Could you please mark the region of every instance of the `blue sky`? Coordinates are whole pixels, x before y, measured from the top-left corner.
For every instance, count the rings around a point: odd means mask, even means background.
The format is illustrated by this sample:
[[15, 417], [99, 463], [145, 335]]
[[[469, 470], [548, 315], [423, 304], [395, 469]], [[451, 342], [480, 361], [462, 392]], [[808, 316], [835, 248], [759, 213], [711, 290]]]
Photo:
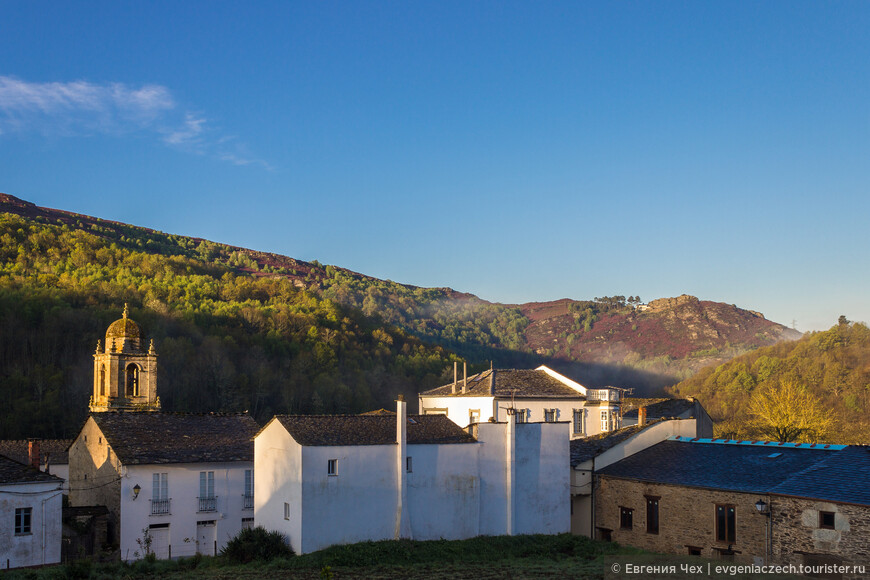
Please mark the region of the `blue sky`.
[[770, 319], [805, 330], [829, 328], [839, 315], [870, 322], [870, 33], [870, 3], [864, 2], [121, 2], [36, 2], [3, 2], [0, 23], [0, 191], [43, 205], [336, 265], [375, 276], [423, 286], [448, 286], [503, 303], [622, 294], [650, 299], [687, 293], [760, 311]]

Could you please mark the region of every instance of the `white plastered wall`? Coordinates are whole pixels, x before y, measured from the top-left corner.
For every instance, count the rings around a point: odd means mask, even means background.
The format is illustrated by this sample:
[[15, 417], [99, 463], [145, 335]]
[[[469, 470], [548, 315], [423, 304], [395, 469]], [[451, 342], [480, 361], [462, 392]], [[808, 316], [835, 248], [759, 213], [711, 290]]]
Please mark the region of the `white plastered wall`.
[[[121, 515], [120, 538], [121, 558], [127, 562], [144, 557], [144, 548], [137, 540], [142, 541], [146, 531], [153, 525], [169, 524], [167, 532], [161, 531], [161, 544], [151, 546], [158, 558], [190, 556], [198, 552], [211, 556], [215, 551], [214, 542], [210, 540], [206, 546], [197, 543], [197, 522], [215, 522], [213, 539], [217, 542], [218, 553], [240, 530], [242, 517], [253, 517], [253, 510], [244, 508], [244, 494], [245, 470], [254, 470], [251, 462], [160, 464], [127, 466], [122, 469], [120, 500]], [[170, 500], [170, 513], [157, 515], [151, 513], [153, 473], [166, 473], [168, 477], [168, 492]], [[200, 472], [214, 472], [214, 493], [216, 497], [216, 511], [199, 511]], [[133, 489], [137, 484], [141, 489], [135, 500]], [[167, 544], [162, 543], [166, 535]]]
[[[62, 500], [61, 482], [37, 482], [18, 484], [0, 484], [0, 569], [60, 563], [61, 551], [61, 542]], [[15, 535], [15, 509], [31, 508], [31, 533]]]

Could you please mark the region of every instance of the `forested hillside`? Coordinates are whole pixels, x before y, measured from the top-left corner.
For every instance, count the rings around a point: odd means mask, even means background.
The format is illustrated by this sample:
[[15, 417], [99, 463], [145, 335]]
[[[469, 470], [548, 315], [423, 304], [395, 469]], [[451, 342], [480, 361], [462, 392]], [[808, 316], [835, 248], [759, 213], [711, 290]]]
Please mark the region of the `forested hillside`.
[[[837, 443], [870, 443], [870, 417], [866, 414], [870, 400], [870, 330], [862, 323], [850, 323], [842, 317], [840, 322], [827, 331], [808, 334], [798, 341], [781, 343], [745, 354], [719, 366], [708, 367], [670, 389], [678, 396], [697, 396], [717, 423], [717, 435], [741, 438], [770, 438], [776, 433], [761, 414], [772, 412], [778, 422], [796, 424], [798, 433], [791, 439]], [[799, 423], [806, 417], [812, 418], [803, 427]]]
[[635, 388], [635, 394], [649, 394], [684, 378], [705, 364], [720, 362], [753, 348], [799, 335], [755, 312], [686, 296], [641, 304], [640, 298], [619, 296], [514, 305], [495, 304], [448, 288], [422, 288], [374, 278], [342, 268], [176, 235], [35, 205], [6, 194], [0, 196], [0, 394], [7, 396], [9, 417], [0, 422], [0, 437], [71, 434], [83, 416], [92, 381], [91, 352], [109, 323], [118, 317], [125, 301], [131, 304], [131, 316], [156, 343], [160, 359], [160, 395], [166, 409], [184, 411], [249, 409], [260, 420], [275, 412], [354, 412], [389, 405], [397, 393], [413, 394], [447, 380], [451, 361], [463, 356], [476, 369], [490, 366], [528, 368], [545, 363], [590, 385]]
[[190, 247], [189, 240], [155, 233], [133, 239], [120, 235], [116, 244], [87, 231], [7, 214], [0, 214], [0, 396], [5, 403], [0, 414], [0, 438], [71, 436], [84, 418], [92, 387], [93, 367], [91, 355], [110, 322], [118, 318], [125, 302], [130, 302], [130, 315], [156, 343], [159, 360], [159, 394], [166, 410], [199, 411], [250, 411], [261, 420], [275, 413], [356, 412], [389, 405], [399, 392], [409, 396], [447, 380], [443, 373], [454, 357], [439, 346], [425, 344], [396, 327], [374, 322], [360, 313], [296, 286], [291, 280], [279, 277], [255, 277], [227, 266], [195, 258], [209, 247]]

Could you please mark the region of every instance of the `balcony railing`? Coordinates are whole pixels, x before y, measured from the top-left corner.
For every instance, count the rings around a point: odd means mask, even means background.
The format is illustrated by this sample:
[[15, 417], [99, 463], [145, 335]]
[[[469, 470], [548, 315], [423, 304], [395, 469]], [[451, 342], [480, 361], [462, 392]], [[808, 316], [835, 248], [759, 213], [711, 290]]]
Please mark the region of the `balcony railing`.
[[170, 514], [170, 505], [171, 499], [151, 499], [151, 514], [153, 515]]
[[616, 402], [620, 401], [620, 391], [608, 389], [601, 389], [597, 390], [587, 390], [587, 400], [592, 401], [611, 401]]
[[248, 495], [248, 494], [244, 495], [243, 496], [243, 509], [253, 509], [254, 505], [254, 499], [252, 494]]
[[214, 497], [199, 497], [199, 512], [212, 512], [216, 511], [216, 499], [218, 498]]

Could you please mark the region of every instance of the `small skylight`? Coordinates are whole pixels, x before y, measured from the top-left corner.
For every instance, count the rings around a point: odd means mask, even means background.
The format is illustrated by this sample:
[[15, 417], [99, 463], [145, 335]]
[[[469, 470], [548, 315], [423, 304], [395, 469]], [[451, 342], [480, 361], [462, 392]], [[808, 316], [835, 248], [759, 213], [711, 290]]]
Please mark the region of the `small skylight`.
[[780, 456], [783, 454], [776, 452], [778, 453], [773, 453], [767, 456], [767, 457], [772, 459]]
[[408, 418], [408, 422], [411, 424], [417, 424], [417, 422], [412, 418]]

